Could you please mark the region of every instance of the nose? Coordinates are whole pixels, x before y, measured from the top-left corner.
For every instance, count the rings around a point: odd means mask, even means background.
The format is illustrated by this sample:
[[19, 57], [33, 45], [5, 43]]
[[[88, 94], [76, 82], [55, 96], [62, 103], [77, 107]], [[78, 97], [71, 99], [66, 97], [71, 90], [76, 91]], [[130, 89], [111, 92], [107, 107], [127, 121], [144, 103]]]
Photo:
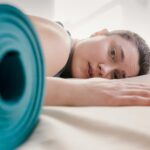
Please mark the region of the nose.
[[100, 69], [99, 73], [100, 71], [100, 75], [102, 78], [106, 78], [111, 79], [111, 72], [116, 68], [111, 65], [107, 64], [99, 64], [99, 71]]

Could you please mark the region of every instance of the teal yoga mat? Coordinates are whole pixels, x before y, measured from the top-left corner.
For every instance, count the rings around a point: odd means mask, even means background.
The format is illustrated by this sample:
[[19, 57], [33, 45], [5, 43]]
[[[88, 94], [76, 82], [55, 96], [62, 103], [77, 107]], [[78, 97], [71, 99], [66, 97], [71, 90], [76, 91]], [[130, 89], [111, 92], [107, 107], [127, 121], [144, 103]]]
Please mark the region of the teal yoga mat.
[[41, 108], [44, 95], [45, 73], [43, 57], [41, 45], [36, 32], [31, 22], [27, 16], [21, 11], [15, 7], [10, 5], [4, 4], [0, 4], [0, 150], [10, 150], [15, 149], [27, 139], [31, 134], [33, 130], [36, 126], [38, 122], [38, 119]]

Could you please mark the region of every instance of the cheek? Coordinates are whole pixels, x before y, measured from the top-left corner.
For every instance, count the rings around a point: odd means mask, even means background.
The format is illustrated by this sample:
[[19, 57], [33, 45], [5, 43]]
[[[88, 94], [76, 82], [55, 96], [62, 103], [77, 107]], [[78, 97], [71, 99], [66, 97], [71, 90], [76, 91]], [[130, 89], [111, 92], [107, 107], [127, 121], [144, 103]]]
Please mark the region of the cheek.
[[109, 61], [108, 50], [108, 44], [105, 44], [104, 40], [103, 42], [97, 41], [99, 42], [88, 43], [87, 45], [87, 43], [82, 45], [79, 47], [78, 48], [75, 55], [76, 55], [76, 60], [78, 63], [79, 65], [79, 61], [81, 64], [81, 62], [83, 63], [88, 61], [98, 63], [106, 63], [106, 61]]
[[103, 41], [100, 41], [99, 44], [96, 49], [96, 54], [95, 55], [100, 58], [98, 59], [101, 61], [106, 61], [108, 58], [108, 50], [109, 48], [107, 42], [106, 43], [103, 39]]
[[90, 53], [90, 58], [95, 61], [98, 62], [102, 63], [108, 61], [108, 57], [109, 59], [107, 50], [102, 47], [98, 47], [97, 49], [93, 50], [91, 54]]

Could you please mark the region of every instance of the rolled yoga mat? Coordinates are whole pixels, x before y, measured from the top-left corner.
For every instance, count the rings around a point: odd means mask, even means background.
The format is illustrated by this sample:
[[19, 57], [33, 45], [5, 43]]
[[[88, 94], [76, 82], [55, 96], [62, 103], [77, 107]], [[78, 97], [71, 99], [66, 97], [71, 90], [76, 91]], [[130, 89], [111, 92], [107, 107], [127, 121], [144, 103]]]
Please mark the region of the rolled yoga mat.
[[41, 45], [36, 32], [31, 22], [27, 16], [21, 11], [15, 7], [10, 5], [5, 4], [1, 4], [0, 7], [0, 150], [10, 150], [15, 149], [29, 137], [36, 126], [38, 122], [38, 119], [41, 108], [44, 95], [44, 84], [45, 72]]

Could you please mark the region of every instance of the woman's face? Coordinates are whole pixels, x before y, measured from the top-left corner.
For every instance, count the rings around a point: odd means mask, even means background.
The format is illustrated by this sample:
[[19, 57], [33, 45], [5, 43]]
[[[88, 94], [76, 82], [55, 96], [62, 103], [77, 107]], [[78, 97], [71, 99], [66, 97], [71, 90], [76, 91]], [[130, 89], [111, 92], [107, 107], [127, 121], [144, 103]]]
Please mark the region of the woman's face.
[[96, 36], [77, 42], [74, 53], [72, 63], [72, 74], [73, 78], [85, 78], [98, 77], [111, 79], [115, 79], [129, 77], [136, 76], [138, 73], [140, 68], [139, 67], [139, 62], [138, 64], [139, 59], [139, 55], [137, 49], [133, 43], [123, 38], [118, 35], [113, 35], [109, 36]]

